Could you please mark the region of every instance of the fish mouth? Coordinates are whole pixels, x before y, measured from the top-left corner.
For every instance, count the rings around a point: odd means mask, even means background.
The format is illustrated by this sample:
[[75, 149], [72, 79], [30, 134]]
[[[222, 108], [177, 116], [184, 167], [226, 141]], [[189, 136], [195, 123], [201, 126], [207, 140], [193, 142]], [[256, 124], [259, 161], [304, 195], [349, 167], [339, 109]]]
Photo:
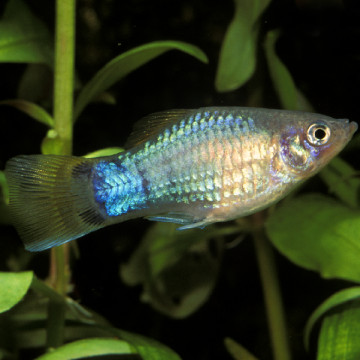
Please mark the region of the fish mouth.
[[351, 135], [352, 135], [356, 132], [358, 128], [358, 124], [355, 122], [350, 122], [349, 127], [349, 131]]

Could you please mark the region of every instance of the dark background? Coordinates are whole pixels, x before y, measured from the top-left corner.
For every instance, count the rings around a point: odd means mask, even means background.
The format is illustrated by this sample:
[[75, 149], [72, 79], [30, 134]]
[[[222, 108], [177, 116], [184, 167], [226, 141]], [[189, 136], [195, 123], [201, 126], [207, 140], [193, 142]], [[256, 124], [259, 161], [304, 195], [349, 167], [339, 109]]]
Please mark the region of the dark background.
[[[136, 120], [149, 113], [172, 108], [193, 108], [211, 105], [248, 105], [249, 85], [230, 93], [220, 94], [215, 91], [214, 82], [217, 61], [222, 40], [233, 13], [233, 3], [229, 0], [218, 1], [192, 0], [185, 1], [145, 0], [77, 0], [77, 36], [76, 69], [79, 82], [86, 83], [104, 64], [117, 55], [136, 46], [152, 41], [170, 39], [187, 41], [202, 48], [211, 60], [207, 66], [189, 56], [176, 51], [169, 52], [136, 71], [110, 90], [118, 102], [115, 106], [96, 102], [85, 109], [75, 127], [74, 140], [74, 154], [79, 155], [109, 146], [122, 146]], [[120, 261], [126, 260], [139, 242], [149, 223], [143, 220], [135, 220], [88, 235], [79, 241], [80, 258], [73, 261], [75, 289], [74, 296], [87, 306], [108, 318], [115, 326], [160, 340], [178, 352], [185, 359], [230, 359], [223, 346], [223, 338], [229, 335], [263, 360], [272, 359], [261, 288], [252, 241], [248, 239], [225, 253], [218, 284], [210, 300], [196, 313], [184, 320], [172, 320], [158, 313], [138, 300], [142, 289], [123, 286], [118, 275]], [[263, 76], [263, 107], [280, 107], [268, 76], [261, 48], [263, 35], [270, 29], [281, 28], [282, 34], [277, 48], [280, 56], [292, 74], [298, 86], [319, 113], [359, 121], [360, 53], [360, 7], [358, 1], [307, 1], [273, 0], [262, 19], [257, 72]], [[335, 291], [350, 284], [339, 281], [322, 280], [317, 274], [298, 268], [277, 254], [278, 266], [294, 359], [312, 359], [316, 355], [306, 355], [303, 345], [303, 327], [314, 308]], [[0, 111], [0, 170], [10, 157], [20, 154], [39, 153], [41, 140], [47, 134], [44, 127], [11, 108], [2, 107]], [[0, 100], [17, 97], [18, 85], [26, 66], [22, 64], [0, 64]], [[5, 270], [8, 255], [21, 251], [21, 243], [12, 227], [2, 226], [1, 230], [0, 253], [0, 270]], [[28, 0], [27, 4], [53, 30], [53, 2], [46, 0]], [[50, 104], [51, 78], [39, 82], [35, 96], [40, 104]], [[48, 254], [35, 255], [29, 266], [36, 269], [39, 276], [47, 276]], [[308, 183], [306, 190], [322, 190], [323, 186], [317, 178]], [[357, 159], [346, 158], [356, 166]], [[5, 8], [2, 1], [0, 12]]]

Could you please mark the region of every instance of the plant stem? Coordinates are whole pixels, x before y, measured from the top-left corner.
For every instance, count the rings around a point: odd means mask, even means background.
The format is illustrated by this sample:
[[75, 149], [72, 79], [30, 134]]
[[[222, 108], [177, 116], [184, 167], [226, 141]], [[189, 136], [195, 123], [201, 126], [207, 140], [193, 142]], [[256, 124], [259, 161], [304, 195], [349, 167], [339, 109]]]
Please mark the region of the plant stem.
[[[58, 154], [65, 155], [71, 155], [72, 148], [73, 116], [73, 95], [74, 73], [75, 43], [75, 0], [56, 0], [56, 20], [55, 43], [55, 64], [54, 87], [54, 128], [62, 145], [57, 151]], [[68, 291], [68, 286], [70, 274], [68, 260], [68, 252], [67, 245], [52, 250], [50, 275], [52, 284], [60, 294], [65, 295]]]
[[[63, 155], [71, 155], [72, 151], [73, 117], [73, 95], [74, 73], [75, 49], [75, 16], [76, 0], [56, 0], [55, 55], [54, 94], [54, 130], [56, 131], [60, 146], [56, 150], [56, 154]], [[50, 279], [51, 284], [59, 294], [65, 296], [69, 289], [70, 276], [69, 255], [68, 245], [64, 245], [51, 250]], [[50, 298], [48, 310], [47, 347], [55, 347], [61, 345], [63, 341], [65, 322], [65, 301], [56, 301]]]
[[285, 318], [280, 289], [274, 258], [274, 254], [270, 244], [263, 230], [263, 224], [262, 213], [258, 213], [253, 216], [255, 227], [253, 234], [254, 241], [257, 257], [261, 279], [264, 294], [267, 317], [270, 335], [273, 351], [273, 358], [276, 360], [290, 360], [291, 356], [286, 327]]
[[72, 151], [73, 113], [73, 95], [74, 73], [75, 49], [75, 0], [57, 0], [56, 5], [56, 24], [55, 47], [55, 65], [54, 88], [54, 113], [55, 129], [59, 138], [63, 144], [62, 155], [71, 155]]

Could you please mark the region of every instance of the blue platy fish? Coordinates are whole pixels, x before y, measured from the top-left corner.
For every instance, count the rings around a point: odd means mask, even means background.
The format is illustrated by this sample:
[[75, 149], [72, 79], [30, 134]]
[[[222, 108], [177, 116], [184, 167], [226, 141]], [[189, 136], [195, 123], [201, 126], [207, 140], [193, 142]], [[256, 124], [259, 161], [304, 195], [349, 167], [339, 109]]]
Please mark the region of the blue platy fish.
[[19, 156], [9, 160], [5, 170], [10, 192], [10, 210], [14, 224], [27, 249], [31, 251], [38, 251], [59, 245], [106, 226], [134, 218], [145, 217], [151, 220], [179, 223], [181, 229], [200, 227], [216, 222], [226, 221], [254, 213], [280, 200], [298, 184], [316, 173], [343, 149], [357, 129], [356, 123], [311, 113], [253, 108], [231, 107], [210, 107], [193, 110], [172, 110], [148, 116], [136, 127], [128, 142], [128, 150], [112, 156], [90, 159], [75, 157], [41, 155]]

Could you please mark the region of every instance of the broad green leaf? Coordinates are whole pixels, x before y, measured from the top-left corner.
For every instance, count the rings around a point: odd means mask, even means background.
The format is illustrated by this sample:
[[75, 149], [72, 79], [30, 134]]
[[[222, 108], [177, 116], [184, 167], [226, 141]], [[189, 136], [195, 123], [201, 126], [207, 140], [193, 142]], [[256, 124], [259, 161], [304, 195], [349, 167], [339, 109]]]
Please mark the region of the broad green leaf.
[[0, 101], [0, 105], [8, 105], [16, 108], [21, 111], [25, 113], [34, 119], [46, 125], [51, 128], [54, 126], [54, 121], [52, 117], [48, 112], [38, 105], [34, 103], [25, 100], [17, 99], [12, 99], [8, 100]]
[[84, 156], [86, 158], [94, 158], [98, 157], [109, 156], [114, 155], [120, 152], [124, 151], [124, 149], [119, 147], [113, 147], [109, 148], [106, 148], [102, 149], [89, 153]]
[[6, 272], [0, 272], [0, 313], [4, 312], [10, 309], [18, 303], [24, 297], [31, 285], [33, 277], [33, 274], [30, 270], [25, 272], [14, 273]]
[[274, 30], [267, 33], [265, 40], [264, 47], [270, 74], [273, 84], [282, 105], [284, 109], [294, 110], [313, 111], [312, 107], [303, 94], [298, 90], [290, 73], [284, 64], [277, 55], [275, 49], [275, 45], [280, 34], [279, 30]]
[[125, 341], [111, 338], [93, 338], [89, 339], [85, 339], [76, 341], [59, 347], [37, 358], [37, 360], [53, 360], [76, 359], [87, 357], [93, 357], [97, 355], [124, 354], [135, 354], [136, 352], [131, 345], [126, 342]]
[[143, 45], [128, 51], [118, 56], [105, 65], [84, 87], [80, 93], [76, 101], [74, 111], [74, 119], [76, 119], [83, 110], [93, 99], [130, 73], [153, 59], [170, 50], [179, 50], [193, 56], [204, 63], [208, 62], [206, 55], [197, 47], [187, 43], [176, 41], [158, 41]]
[[235, 4], [235, 11], [234, 16], [229, 26], [225, 35], [220, 53], [219, 62], [216, 75], [215, 84], [216, 90], [220, 92], [231, 91], [236, 89], [243, 85], [253, 75], [256, 65], [256, 52], [258, 39], [259, 25], [259, 19], [262, 13], [271, 1], [269, 0], [234, 0]]
[[342, 290], [336, 293], [327, 299], [313, 312], [308, 321], [305, 328], [305, 333], [304, 335], [306, 348], [309, 349], [310, 334], [313, 328], [315, 323], [325, 314], [331, 310], [336, 307], [352, 300], [359, 299], [360, 297], [360, 287], [353, 287], [346, 289]]
[[136, 351], [136, 353], [140, 355], [143, 360], [181, 360], [180, 356], [172, 350], [166, 346], [156, 341], [137, 334], [130, 333], [124, 330], [116, 329], [115, 331], [121, 338], [129, 343]]
[[227, 350], [230, 353], [234, 360], [257, 360], [257, 358], [241, 345], [230, 338], [225, 338], [224, 343]]
[[45, 25], [33, 15], [25, 3], [20, 0], [9, 0], [6, 7], [3, 17], [0, 21], [0, 62], [7, 62], [44, 63], [52, 67], [53, 65], [53, 54], [51, 37]]
[[295, 263], [305, 268], [319, 272], [324, 278], [338, 278], [360, 282], [360, 213], [326, 196], [315, 194], [310, 194], [302, 197], [293, 199], [278, 207], [270, 216], [266, 224], [267, 233], [272, 242], [279, 251]]
[[358, 198], [360, 186], [360, 180], [358, 177], [358, 173], [345, 161], [338, 157], [335, 157], [319, 174], [321, 178], [327, 185], [329, 189], [329, 192], [333, 193], [342, 201], [346, 204], [351, 207], [356, 207], [358, 203]]
[[356, 360], [360, 359], [360, 302], [349, 304], [349, 305], [340, 311], [327, 316], [323, 320], [318, 341], [317, 360]]

